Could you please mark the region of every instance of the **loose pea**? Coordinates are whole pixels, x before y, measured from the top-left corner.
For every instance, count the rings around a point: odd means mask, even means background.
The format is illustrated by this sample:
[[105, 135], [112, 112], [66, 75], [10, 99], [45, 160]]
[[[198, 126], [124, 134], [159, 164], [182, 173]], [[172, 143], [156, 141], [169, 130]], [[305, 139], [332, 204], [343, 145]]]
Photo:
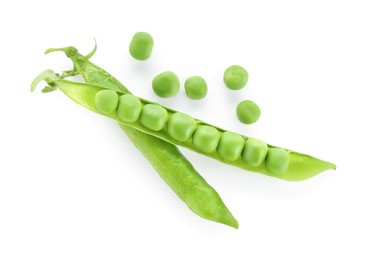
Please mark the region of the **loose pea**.
[[263, 161], [264, 161], [268, 151], [268, 148], [266, 143], [258, 139], [253, 138], [249, 138], [246, 142], [243, 151], [242, 157], [244, 162], [248, 165], [252, 167], [256, 167], [260, 166]]
[[97, 110], [101, 113], [105, 114], [109, 114], [116, 110], [116, 109], [118, 105], [118, 95], [116, 91], [110, 90], [102, 90], [98, 92], [97, 92], [95, 96], [95, 106]]
[[151, 55], [154, 43], [153, 39], [151, 35], [145, 32], [137, 32], [133, 37], [130, 44], [129, 49], [129, 51], [132, 57], [138, 60], [147, 60]]
[[241, 156], [244, 145], [244, 139], [239, 135], [235, 133], [229, 132], [225, 132], [221, 135], [217, 150], [218, 153], [223, 159], [231, 161], [235, 161], [236, 160]]
[[289, 163], [289, 153], [283, 149], [281, 148], [270, 148], [267, 155], [266, 160], [266, 169], [271, 173], [275, 174], [279, 174], [283, 173], [287, 170]]
[[256, 103], [250, 100], [244, 100], [246, 101], [241, 101], [237, 106], [236, 110], [236, 114], [240, 122], [247, 124], [251, 124], [257, 121], [259, 118], [261, 114], [261, 113], [260, 109]]
[[215, 128], [211, 126], [201, 125], [196, 130], [193, 136], [193, 137], [192, 141], [194, 146], [199, 150], [206, 153], [210, 153], [214, 151], [217, 148], [220, 137], [220, 135], [219, 131]]
[[170, 136], [176, 140], [183, 142], [187, 141], [193, 134], [197, 126], [197, 124], [194, 118], [188, 115], [179, 112], [175, 112], [177, 113], [172, 114], [169, 119], [167, 123], [167, 131]]
[[161, 73], [156, 76], [155, 77], [152, 82], [152, 87], [155, 94], [159, 96], [164, 98], [173, 96], [177, 94], [180, 88], [180, 83], [178, 78], [176, 74], [170, 71], [166, 71]]
[[248, 78], [248, 73], [243, 67], [236, 65], [232, 65], [225, 70], [224, 75], [224, 82], [228, 88], [232, 89], [233, 90], [237, 90], [241, 89], [247, 84]]
[[117, 110], [117, 114], [120, 119], [126, 122], [136, 122], [139, 117], [142, 107], [141, 101], [137, 97], [130, 94], [124, 94], [126, 95], [122, 95], [119, 99], [119, 104]]
[[163, 108], [159, 105], [151, 104], [146, 104], [142, 109], [140, 117], [140, 123], [147, 128], [148, 128], [155, 131], [160, 131], [164, 126], [167, 120], [168, 114], [168, 112]]
[[186, 80], [184, 85], [186, 94], [189, 98], [197, 100], [202, 99], [206, 96], [207, 92], [207, 86], [206, 82], [202, 77], [198, 76], [191, 76]]

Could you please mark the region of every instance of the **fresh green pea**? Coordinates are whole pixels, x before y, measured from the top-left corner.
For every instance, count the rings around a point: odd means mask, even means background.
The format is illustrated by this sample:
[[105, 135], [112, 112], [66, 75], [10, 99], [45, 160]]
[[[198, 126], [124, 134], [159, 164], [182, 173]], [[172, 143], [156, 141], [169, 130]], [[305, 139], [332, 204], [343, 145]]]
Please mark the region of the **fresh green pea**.
[[250, 100], [243, 100], [245, 101], [241, 101], [237, 106], [236, 110], [236, 114], [240, 122], [247, 124], [251, 124], [257, 121], [259, 118], [261, 114], [261, 113], [260, 109], [256, 103]]
[[116, 110], [116, 109], [118, 105], [118, 94], [113, 90], [102, 90], [95, 94], [95, 105], [98, 112], [105, 114], [109, 114]]
[[168, 116], [168, 112], [164, 108], [159, 105], [151, 104], [146, 104], [142, 109], [140, 117], [140, 123], [147, 128], [156, 131], [160, 131], [164, 126], [167, 120]]
[[176, 74], [170, 71], [165, 71], [155, 76], [152, 82], [152, 86], [153, 90], [157, 96], [164, 98], [171, 97], [177, 94], [180, 88], [180, 83], [178, 78]]
[[202, 99], [206, 96], [207, 92], [207, 86], [206, 82], [202, 77], [198, 76], [190, 76], [185, 82], [184, 86], [186, 94], [189, 98], [196, 100]]
[[193, 134], [197, 126], [196, 120], [192, 117], [188, 115], [179, 112], [175, 112], [177, 113], [172, 114], [169, 119], [167, 123], [167, 132], [170, 136], [176, 140], [183, 142], [187, 141]]
[[152, 36], [149, 33], [145, 32], [137, 32], [133, 37], [130, 44], [129, 49], [129, 51], [132, 57], [138, 60], [147, 60], [151, 55], [154, 43]]
[[270, 148], [267, 155], [266, 160], [266, 169], [271, 173], [276, 174], [280, 174], [285, 173], [288, 168], [289, 164], [289, 153], [283, 149], [281, 148]]
[[243, 67], [236, 65], [232, 65], [225, 70], [224, 75], [224, 82], [228, 88], [232, 89], [233, 90], [237, 90], [241, 89], [247, 84], [248, 78], [248, 73]]
[[130, 94], [126, 94], [119, 97], [119, 104], [117, 110], [117, 114], [120, 119], [126, 122], [134, 122], [138, 120], [140, 113], [142, 109], [142, 105], [141, 102], [138, 97], [134, 96]]
[[224, 159], [230, 161], [234, 161], [238, 159], [241, 156], [244, 145], [245, 142], [243, 138], [238, 134], [226, 131], [221, 135], [217, 150], [218, 154]]
[[243, 151], [242, 158], [244, 162], [248, 165], [252, 167], [256, 167], [260, 166], [263, 161], [264, 161], [267, 154], [268, 148], [266, 143], [258, 139], [253, 138], [249, 138], [246, 142]]
[[202, 125], [198, 127], [194, 133], [192, 141], [194, 146], [199, 150], [205, 153], [210, 153], [214, 151], [217, 148], [220, 137], [220, 135], [219, 131], [215, 128], [211, 126], [203, 125]]

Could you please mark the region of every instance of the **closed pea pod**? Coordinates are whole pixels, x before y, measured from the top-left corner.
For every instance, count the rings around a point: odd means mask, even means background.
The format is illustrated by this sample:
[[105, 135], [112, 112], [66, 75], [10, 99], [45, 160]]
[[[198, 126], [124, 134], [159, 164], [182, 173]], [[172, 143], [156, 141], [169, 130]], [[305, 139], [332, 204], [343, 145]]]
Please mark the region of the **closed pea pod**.
[[[237, 228], [239, 224], [224, 203], [217, 192], [206, 182], [194, 168], [190, 162], [181, 153], [176, 146], [152, 135], [147, 134], [125, 124], [120, 124], [121, 128], [138, 149], [152, 165], [159, 175], [180, 198], [188, 205], [190, 209], [201, 217]], [[86, 56], [80, 55], [75, 47], [67, 47], [66, 48], [52, 49], [47, 50], [46, 53], [57, 51], [63, 51], [71, 59], [74, 64], [74, 70], [66, 73], [70, 75], [81, 74], [85, 81], [92, 84], [99, 84], [108, 89], [116, 90], [122, 93], [129, 93], [128, 89], [114, 77], [106, 71], [94, 64], [88, 59], [95, 53], [96, 47], [91, 53]], [[68, 84], [67, 81], [61, 81], [59, 86], [65, 94], [76, 102], [94, 111], [97, 110], [93, 106], [89, 91], [96, 87], [88, 87], [86, 93], [83, 83], [76, 83]], [[32, 84], [31, 88], [32, 92], [41, 80], [56, 80], [55, 74], [51, 71], [45, 71], [40, 78], [38, 76]], [[209, 204], [203, 205], [192, 196], [192, 190], [200, 190], [199, 194], [200, 198], [208, 200]], [[77, 93], [80, 89], [81, 93]]]
[[[151, 136], [151, 139], [147, 141], [149, 146], [145, 146], [146, 140], [143, 136], [145, 134], [139, 131], [126, 133], [129, 137], [133, 137], [134, 143], [138, 148], [142, 150], [151, 163], [154, 168], [159, 172], [161, 177], [186, 204], [194, 212], [203, 218], [222, 223], [238, 229], [238, 222], [230, 212], [223, 202], [219, 195], [203, 178], [185, 158], [181, 156], [176, 147], [171, 145], [167, 142], [162, 142], [162, 140]], [[151, 147], [154, 149], [147, 149]]]
[[120, 119], [126, 122], [134, 122], [138, 120], [140, 114], [142, 109], [142, 105], [140, 100], [136, 97], [130, 94], [126, 94], [121, 96], [120, 95], [118, 108], [117, 110], [117, 114]]

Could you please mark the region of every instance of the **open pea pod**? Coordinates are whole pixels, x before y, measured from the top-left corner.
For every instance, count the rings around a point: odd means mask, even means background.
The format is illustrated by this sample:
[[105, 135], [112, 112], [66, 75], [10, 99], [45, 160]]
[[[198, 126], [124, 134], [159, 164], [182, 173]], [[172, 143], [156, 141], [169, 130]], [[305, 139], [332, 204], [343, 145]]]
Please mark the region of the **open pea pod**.
[[[242, 156], [233, 159], [225, 156], [225, 153], [220, 152], [219, 144], [222, 140], [222, 136], [230, 132], [197, 119], [193, 119], [195, 124], [190, 134], [183, 138], [175, 135], [169, 128], [169, 122], [176, 114], [181, 113], [153, 102], [141, 98], [137, 98], [140, 102], [142, 111], [137, 120], [122, 120], [121, 118], [123, 113], [118, 112], [118, 102], [125, 93], [116, 90], [108, 93], [115, 96], [114, 100], [115, 104], [110, 111], [101, 109], [105, 100], [108, 105], [112, 99], [108, 97], [104, 98], [100, 93], [112, 90], [106, 90], [104, 86], [69, 81], [61, 79], [55, 80], [56, 76], [49, 76], [53, 73], [48, 71], [47, 81], [51, 88], [57, 88], [77, 103], [95, 112], [111, 118], [123, 124], [176, 145], [179, 145], [234, 166], [247, 170], [291, 181], [298, 181], [307, 179], [323, 171], [337, 168], [334, 164], [316, 158], [311, 156], [271, 145], [267, 145], [261, 141], [256, 142], [256, 139], [237, 134], [243, 141], [242, 150], [243, 148]], [[278, 148], [288, 156], [283, 162], [276, 163], [274, 159], [270, 159], [270, 150]], [[154, 118], [154, 114], [159, 114]], [[277, 160], [281, 160], [279, 155]], [[283, 168], [282, 164], [287, 164]]]

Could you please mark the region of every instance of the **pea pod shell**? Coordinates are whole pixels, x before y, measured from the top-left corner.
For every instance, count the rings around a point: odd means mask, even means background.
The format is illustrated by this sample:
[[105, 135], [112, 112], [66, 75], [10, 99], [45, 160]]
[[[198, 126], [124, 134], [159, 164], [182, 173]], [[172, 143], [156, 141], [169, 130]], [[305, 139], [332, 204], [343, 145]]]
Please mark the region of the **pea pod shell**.
[[[218, 194], [200, 175], [175, 145], [153, 136], [146, 134], [126, 125], [120, 124], [121, 128], [133, 143], [151, 164], [160, 176], [170, 187], [188, 206], [191, 210], [201, 217], [233, 227], [238, 229], [238, 222], [226, 206]], [[63, 51], [71, 59], [74, 64], [74, 69], [68, 72], [63, 76], [81, 74], [86, 82], [97, 84], [102, 84], [105, 89], [114, 90], [123, 93], [130, 93], [128, 89], [118, 80], [106, 71], [88, 60], [96, 52], [96, 44], [95, 48], [86, 56], [79, 54], [76, 48], [71, 46], [66, 48], [52, 49], [47, 50], [46, 53], [54, 51]], [[194, 198], [186, 195], [191, 194], [191, 188], [202, 190], [198, 195], [203, 198], [210, 198], [210, 207], [194, 202]], [[41, 80], [57, 80], [53, 71], [48, 70], [40, 74], [33, 83], [31, 88], [32, 92]], [[196, 181], [195, 186], [187, 186], [184, 180], [187, 179]], [[171, 167], [171, 159], [173, 159], [173, 170]], [[52, 86], [52, 90], [57, 89]], [[159, 150], [154, 148], [159, 146]], [[130, 114], [127, 118], [131, 119]]]
[[[307, 179], [329, 169], [336, 169], [335, 165], [329, 162], [318, 159], [312, 156], [285, 149], [289, 154], [290, 160], [288, 168], [286, 172], [279, 175], [271, 173], [265, 168], [265, 162], [256, 167], [252, 167], [246, 164], [243, 160], [229, 161], [224, 160], [216, 151], [209, 153], [205, 153], [201, 151], [197, 151], [192, 143], [191, 139], [185, 142], [180, 142], [170, 137], [165, 129], [158, 131], [152, 131], [142, 125], [137, 121], [132, 123], [123, 122], [117, 117], [116, 113], [112, 113], [107, 116], [119, 122], [166, 141], [176, 145], [179, 145], [206, 155], [213, 158], [234, 166], [250, 171], [257, 172], [271, 176], [291, 181], [298, 181]], [[101, 86], [90, 84], [66, 81], [67, 80], [58, 80], [53, 82], [62, 92], [77, 103], [99, 114], [94, 103], [94, 98], [97, 92], [106, 89]], [[203, 125], [212, 126], [222, 133], [227, 131], [199, 120], [197, 120], [198, 125]], [[142, 104], [158, 104], [144, 99], [140, 98]], [[177, 111], [164, 107], [170, 115]], [[241, 135], [244, 140], [248, 140], [248, 137]], [[268, 148], [272, 148], [277, 147], [268, 144]]]

